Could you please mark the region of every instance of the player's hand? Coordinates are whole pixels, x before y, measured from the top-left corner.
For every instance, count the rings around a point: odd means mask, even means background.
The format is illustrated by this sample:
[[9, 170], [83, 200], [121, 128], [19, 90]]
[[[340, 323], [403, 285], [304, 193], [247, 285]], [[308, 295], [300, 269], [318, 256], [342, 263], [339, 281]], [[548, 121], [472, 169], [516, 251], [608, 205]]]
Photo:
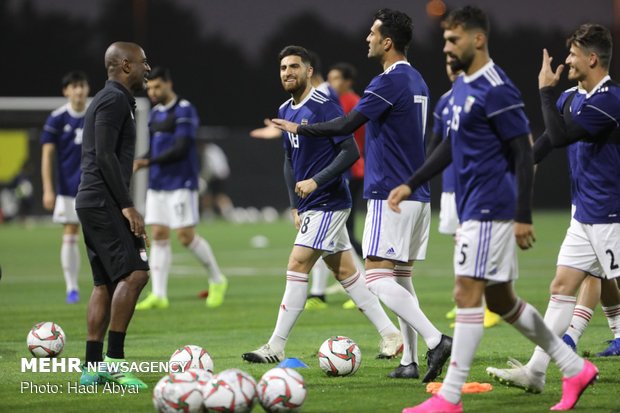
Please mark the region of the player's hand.
[[307, 197], [312, 192], [317, 189], [318, 185], [312, 178], [306, 180], [300, 181], [296, 183], [295, 190], [296, 194], [302, 199]]
[[294, 222], [297, 231], [298, 230], [299, 230], [301, 226], [301, 218], [299, 217], [298, 210], [296, 209], [292, 209], [291, 212]]
[[283, 131], [284, 131], [297, 134], [298, 126], [300, 126], [296, 123], [292, 122], [281, 119], [272, 119], [272, 125]]
[[129, 221], [130, 227], [131, 232], [137, 237], [147, 239], [145, 229], [144, 220], [140, 213], [133, 207], [123, 208], [122, 211], [123, 216]]
[[149, 159], [135, 159], [133, 165], [133, 171], [134, 173], [139, 170], [143, 168], [145, 168], [149, 166]]
[[539, 73], [538, 78], [539, 89], [550, 86], [553, 87], [557, 85], [560, 79], [561, 74], [565, 66], [561, 63], [554, 72], [551, 65], [553, 58], [549, 56], [547, 49], [543, 49], [543, 56], [542, 65]]
[[250, 132], [250, 137], [260, 139], [275, 139], [281, 137], [281, 130], [272, 125], [271, 119], [264, 119], [263, 123], [264, 123], [265, 127], [255, 129]]
[[398, 213], [402, 212], [399, 207], [400, 202], [410, 197], [412, 192], [410, 187], [406, 184], [402, 184], [391, 191], [388, 197], [387, 202], [389, 208]]
[[536, 240], [533, 225], [531, 224], [515, 222], [514, 225], [514, 232], [518, 246], [524, 250], [531, 248]]
[[45, 209], [48, 210], [53, 211], [55, 206], [56, 195], [54, 191], [44, 191], [43, 195], [43, 199], [42, 202]]

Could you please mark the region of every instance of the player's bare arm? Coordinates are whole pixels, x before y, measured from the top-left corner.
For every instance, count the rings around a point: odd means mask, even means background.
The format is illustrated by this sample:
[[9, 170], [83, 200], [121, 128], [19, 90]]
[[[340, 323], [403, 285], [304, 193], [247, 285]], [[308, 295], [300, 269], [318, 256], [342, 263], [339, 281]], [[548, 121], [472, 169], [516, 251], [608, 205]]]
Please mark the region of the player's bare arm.
[[272, 121], [273, 126], [283, 131], [289, 132], [292, 133], [297, 133], [299, 125], [299, 124], [282, 119], [275, 118], [277, 119], [272, 119], [271, 123]]
[[149, 159], [135, 159], [133, 165], [133, 172], [135, 172], [143, 168], [144, 168], [148, 167], [150, 163]]
[[47, 143], [42, 146], [42, 156], [41, 167], [43, 190], [43, 207], [48, 210], [53, 210], [55, 205], [56, 194], [54, 190], [52, 164], [53, 166], [53, 159], [55, 152], [55, 145], [52, 143]]
[[402, 184], [397, 187], [391, 190], [390, 194], [388, 196], [387, 202], [390, 209], [398, 213], [402, 212], [399, 207], [399, 203], [407, 199], [411, 196], [412, 192], [411, 188], [407, 184]]
[[296, 230], [299, 230], [301, 226], [301, 219], [298, 213], [298, 212], [297, 208], [292, 208], [291, 210], [291, 214], [293, 219]]

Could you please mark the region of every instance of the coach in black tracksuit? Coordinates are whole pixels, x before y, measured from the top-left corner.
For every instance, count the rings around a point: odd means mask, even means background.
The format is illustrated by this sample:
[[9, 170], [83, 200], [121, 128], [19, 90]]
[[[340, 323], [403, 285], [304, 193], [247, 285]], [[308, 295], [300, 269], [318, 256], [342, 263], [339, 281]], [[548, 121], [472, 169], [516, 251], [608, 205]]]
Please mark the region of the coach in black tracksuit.
[[109, 324], [107, 357], [114, 359], [123, 359], [125, 334], [141, 291], [148, 281], [148, 265], [145, 247], [146, 236], [143, 218], [136, 210], [129, 195], [129, 184], [131, 179], [136, 137], [134, 92], [146, 89], [146, 76], [150, 70], [143, 50], [135, 43], [116, 42], [107, 49], [104, 60], [109, 78], [104, 88], [96, 94], [85, 115], [81, 166], [82, 172], [81, 181], [76, 199], [76, 207], [82, 227], [94, 281], [94, 288], [89, 302], [87, 318], [88, 332], [86, 347], [86, 363], [102, 361], [103, 340]]

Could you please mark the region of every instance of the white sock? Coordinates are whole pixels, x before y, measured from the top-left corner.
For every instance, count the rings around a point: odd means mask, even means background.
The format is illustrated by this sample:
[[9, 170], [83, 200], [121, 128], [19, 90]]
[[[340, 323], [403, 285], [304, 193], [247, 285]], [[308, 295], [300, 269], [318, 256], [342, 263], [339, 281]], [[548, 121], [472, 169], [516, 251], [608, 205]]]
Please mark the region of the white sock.
[[453, 341], [450, 364], [441, 388], [439, 394], [449, 402], [454, 404], [458, 403], [461, 397], [461, 389], [466, 380], [469, 373], [476, 350], [482, 338], [484, 330], [483, 322], [484, 320], [484, 307], [477, 307], [475, 308], [457, 308]]
[[617, 305], [608, 307], [603, 306], [602, 308], [607, 319], [609, 327], [614, 335], [614, 338], [620, 338], [620, 305]]
[[570, 336], [574, 343], [577, 344], [581, 336], [582, 336], [590, 321], [594, 312], [594, 310], [586, 306], [576, 305], [573, 314], [568, 330], [566, 332], [567, 335]]
[[151, 271], [152, 290], [153, 294], [160, 298], [167, 298], [167, 287], [172, 255], [170, 240], [166, 239], [167, 240], [154, 240], [150, 249], [149, 264]]
[[206, 240], [197, 234], [188, 246], [188, 247], [198, 259], [208, 270], [210, 274], [210, 282], [219, 283], [223, 281], [222, 273], [215, 258], [210, 245]]
[[[419, 361], [417, 353], [417, 332], [401, 318], [398, 318], [400, 328], [403, 338], [403, 351], [400, 363], [402, 365], [408, 365], [414, 362], [419, 365]], [[395, 280], [412, 295], [415, 301], [419, 304], [412, 282], [412, 266], [395, 265], [394, 272]]]
[[66, 291], [79, 290], [78, 283], [78, 277], [80, 265], [80, 255], [77, 243], [78, 239], [78, 235], [64, 234], [61, 249], [61, 264], [66, 284]]
[[330, 274], [330, 272], [326, 264], [322, 258], [319, 258], [313, 267], [311, 272], [312, 276], [312, 285], [310, 291], [310, 295], [315, 296], [324, 296]]
[[[550, 298], [547, 310], [544, 317], [544, 321], [546, 325], [556, 336], [561, 337], [567, 330], [570, 325], [570, 321], [572, 317], [577, 297], [558, 295], [553, 294]], [[541, 347], [537, 347], [527, 365], [530, 370], [538, 374], [545, 374], [550, 360], [549, 355]]]
[[290, 332], [304, 308], [308, 287], [308, 274], [291, 271], [287, 271], [286, 285], [285, 290], [280, 307], [275, 328], [271, 337], [268, 343], [274, 351], [278, 352], [283, 351]]
[[340, 282], [349, 296], [364, 315], [370, 320], [382, 337], [399, 332], [389, 318], [383, 309], [377, 297], [369, 291], [364, 279], [358, 271], [350, 277]]
[[[582, 359], [574, 352], [562, 341], [557, 332], [551, 330], [534, 307], [519, 299], [515, 307], [504, 318], [526, 337], [539, 346], [543, 355], [547, 357], [546, 363], [548, 366], [548, 358], [553, 359], [564, 376], [569, 377], [578, 374], [582, 369], [584, 364]], [[537, 369], [538, 364], [531, 368], [529, 362], [527, 367], [535, 374], [542, 375], [546, 374], [546, 365], [544, 370]]]
[[438, 345], [441, 339], [441, 334], [429, 320], [420, 308], [418, 303], [409, 292], [395, 281], [392, 269], [373, 269], [366, 272], [366, 282], [370, 291], [374, 294], [391, 310], [404, 320], [420, 334], [424, 339], [428, 348], [433, 349]]

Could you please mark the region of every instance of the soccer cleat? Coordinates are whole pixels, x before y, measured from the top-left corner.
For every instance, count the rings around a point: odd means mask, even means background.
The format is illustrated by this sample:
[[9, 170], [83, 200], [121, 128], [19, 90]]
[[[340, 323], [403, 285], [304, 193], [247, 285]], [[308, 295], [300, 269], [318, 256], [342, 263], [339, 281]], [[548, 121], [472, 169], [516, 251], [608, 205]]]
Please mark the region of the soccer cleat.
[[400, 365], [386, 376], [392, 378], [396, 378], [415, 379], [419, 378], [419, 373], [418, 366], [415, 362], [407, 365], [398, 364]]
[[133, 374], [130, 372], [125, 372], [120, 368], [122, 363], [126, 363], [124, 359], [115, 359], [107, 356], [103, 359], [107, 366], [107, 371], [101, 371], [97, 374], [105, 381], [119, 384], [119, 385], [127, 387], [134, 386], [139, 389], [147, 389], [148, 385], [139, 379]]
[[457, 308], [455, 305], [451, 310], [446, 313], [445, 316], [446, 318], [451, 320], [456, 318], [456, 312]]
[[228, 281], [226, 277], [222, 275], [222, 281], [218, 283], [211, 282], [209, 285], [209, 291], [208, 296], [206, 299], [206, 306], [209, 308], [215, 308], [220, 306], [223, 304], [225, 295], [228, 287]]
[[72, 290], [68, 292], [67, 291], [66, 302], [68, 304], [75, 304], [79, 302], [79, 292], [76, 290]]
[[148, 296], [136, 305], [135, 310], [161, 309], [167, 309], [169, 306], [169, 302], [167, 298], [161, 298], [151, 292]]
[[269, 344], [266, 344], [254, 351], [242, 354], [242, 358], [247, 361], [253, 363], [279, 363], [285, 359], [285, 355], [284, 351], [276, 352], [272, 350]]
[[355, 303], [352, 299], [350, 299], [348, 300], [342, 304], [342, 308], [345, 309], [353, 309], [357, 308], [356, 304]]
[[532, 373], [528, 368], [515, 359], [510, 358], [507, 362], [509, 369], [500, 369], [492, 367], [487, 367], [486, 373], [501, 383], [507, 386], [521, 388], [527, 392], [537, 394], [543, 391], [545, 384], [545, 375]]
[[564, 334], [562, 338], [563, 342], [566, 344], [575, 352], [577, 351], [576, 348], [576, 344], [572, 338], [572, 337], [567, 334]]
[[606, 342], [610, 344], [609, 345], [607, 349], [606, 349], [602, 352], [597, 353], [596, 356], [601, 357], [620, 356], [620, 338], [615, 338], [614, 340], [610, 340]]
[[562, 382], [562, 398], [560, 402], [550, 408], [550, 410], [559, 411], [569, 410], [573, 409], [582, 394], [588, 386], [593, 384], [598, 378], [598, 370], [594, 364], [584, 359], [584, 366], [580, 373], [571, 377], [563, 377]]
[[325, 303], [325, 299], [319, 296], [312, 296], [307, 299], [305, 304], [304, 309], [309, 310], [323, 310], [328, 308], [328, 306], [326, 302]]
[[399, 333], [395, 333], [389, 334], [381, 339], [379, 346], [379, 354], [375, 357], [378, 359], [389, 359], [393, 358], [399, 354], [403, 352], [403, 341], [402, 336], [399, 331]]
[[485, 308], [483, 324], [485, 328], [489, 328], [494, 326], [500, 323], [502, 319], [500, 315], [495, 313], [491, 311], [487, 308]]
[[441, 340], [435, 348], [426, 352], [428, 370], [422, 381], [424, 384], [432, 381], [441, 374], [443, 366], [450, 356], [452, 345], [452, 338], [442, 334]]
[[[92, 385], [100, 383], [103, 381], [102, 377], [100, 376], [100, 372], [94, 369], [89, 369], [86, 364], [81, 365], [82, 373], [80, 379], [80, 385]], [[100, 367], [105, 368], [105, 365], [101, 363]]]
[[461, 400], [458, 404], [453, 404], [446, 400], [441, 396], [437, 394], [428, 399], [424, 402], [416, 406], [403, 409], [401, 413], [463, 413], [463, 408]]

